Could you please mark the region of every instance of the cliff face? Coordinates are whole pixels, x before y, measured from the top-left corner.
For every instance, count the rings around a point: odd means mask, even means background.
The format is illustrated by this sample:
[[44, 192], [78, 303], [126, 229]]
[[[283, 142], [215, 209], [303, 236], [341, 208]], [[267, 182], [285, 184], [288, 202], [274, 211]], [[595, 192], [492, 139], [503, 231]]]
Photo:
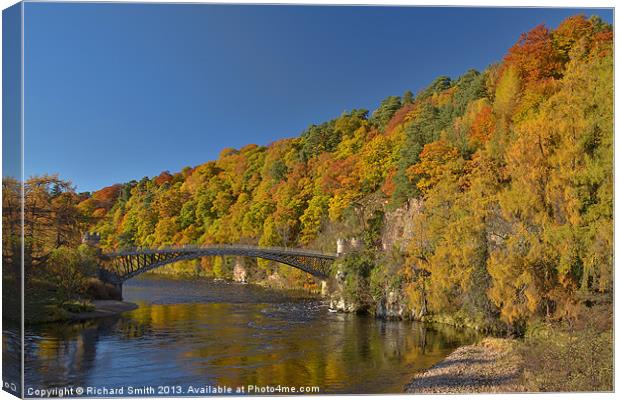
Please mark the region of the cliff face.
[[[404, 252], [414, 235], [414, 217], [422, 211], [422, 201], [418, 199], [410, 199], [403, 206], [384, 213], [383, 228], [381, 234], [381, 249], [386, 253], [395, 249], [400, 252]], [[368, 310], [372, 314], [381, 319], [412, 319], [419, 318], [423, 312], [410, 309], [405, 293], [397, 288], [385, 288], [380, 299], [374, 299]], [[346, 273], [339, 270], [329, 288], [330, 308], [335, 311], [344, 312], [357, 312], [363, 307], [345, 295], [345, 288]], [[401, 269], [403, 265], [393, 265], [394, 269]]]
[[407, 305], [406, 299], [401, 291], [397, 290], [390, 290], [385, 293], [383, 298], [375, 304], [374, 315], [377, 317], [383, 319], [412, 319], [412, 312]]
[[[414, 236], [414, 217], [422, 211], [423, 204], [421, 200], [413, 198], [400, 207], [385, 213], [381, 242], [382, 250], [388, 252], [395, 249], [402, 253], [406, 251], [408, 244]], [[386, 288], [380, 300], [374, 306], [373, 313], [376, 317], [384, 319], [413, 319], [417, 313], [409, 308], [405, 294], [399, 289], [392, 289]], [[403, 268], [399, 264], [398, 269]]]
[[414, 230], [413, 217], [422, 211], [422, 201], [418, 199], [412, 198], [407, 201], [404, 205], [391, 211], [385, 212], [384, 226], [381, 239], [383, 251], [388, 251], [395, 248], [401, 251], [405, 250], [409, 241], [413, 238]]

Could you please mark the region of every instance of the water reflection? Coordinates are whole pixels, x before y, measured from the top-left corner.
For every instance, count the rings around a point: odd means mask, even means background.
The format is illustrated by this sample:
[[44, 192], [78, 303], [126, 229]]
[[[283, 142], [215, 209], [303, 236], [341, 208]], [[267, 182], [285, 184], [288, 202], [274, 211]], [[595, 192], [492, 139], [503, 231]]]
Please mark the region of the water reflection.
[[21, 342], [21, 327], [18, 322], [7, 319], [3, 319], [2, 346], [2, 370], [3, 390], [8, 392], [17, 396], [21, 396], [21, 368], [22, 362], [21, 355], [22, 351]]
[[26, 387], [101, 386], [111, 387], [153, 385], [226, 385], [232, 387], [251, 384], [256, 385], [319, 386], [323, 393], [399, 393], [416, 370], [430, 367], [457, 346], [474, 339], [474, 334], [447, 327], [437, 327], [406, 322], [381, 322], [368, 317], [328, 313], [324, 305], [317, 299], [296, 298], [254, 287], [202, 281], [168, 281], [146, 278], [127, 284], [125, 298], [139, 303], [140, 307], [119, 317], [68, 325], [56, 325], [27, 330]]

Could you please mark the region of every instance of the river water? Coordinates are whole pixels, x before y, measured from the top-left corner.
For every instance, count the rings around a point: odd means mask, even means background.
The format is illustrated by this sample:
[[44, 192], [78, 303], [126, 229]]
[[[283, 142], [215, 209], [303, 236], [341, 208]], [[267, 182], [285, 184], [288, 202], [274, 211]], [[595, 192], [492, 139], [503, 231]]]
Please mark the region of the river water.
[[317, 390], [310, 387], [318, 387], [321, 393], [400, 393], [413, 374], [438, 362], [459, 345], [472, 342], [476, 337], [475, 333], [450, 327], [408, 322], [385, 322], [370, 317], [330, 312], [320, 299], [271, 290], [255, 286], [205, 280], [176, 280], [146, 276], [125, 282], [124, 299], [139, 304], [139, 309], [114, 317], [73, 324], [55, 324], [26, 329], [26, 396], [36, 394], [35, 390], [72, 387], [91, 390], [90, 395], [125, 396], [130, 394], [161, 395], [199, 395], [229, 387], [234, 391], [243, 386], [247, 394], [251, 384], [254, 390], [268, 390], [267, 394], [287, 394], [273, 389]]

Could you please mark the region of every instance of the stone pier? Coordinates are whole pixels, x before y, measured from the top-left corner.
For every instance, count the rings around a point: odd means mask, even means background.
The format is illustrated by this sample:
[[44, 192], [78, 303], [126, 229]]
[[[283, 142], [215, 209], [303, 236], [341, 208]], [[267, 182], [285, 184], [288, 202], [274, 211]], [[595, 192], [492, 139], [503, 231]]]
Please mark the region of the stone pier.
[[327, 281], [325, 280], [321, 280], [321, 296], [323, 297], [327, 297], [329, 294], [329, 286]]
[[117, 300], [122, 301], [123, 299], [123, 282], [119, 283], [112, 284], [118, 295], [114, 296], [116, 301]]
[[233, 270], [233, 279], [235, 282], [246, 283], [247, 281], [247, 271], [240, 257], [237, 257]]

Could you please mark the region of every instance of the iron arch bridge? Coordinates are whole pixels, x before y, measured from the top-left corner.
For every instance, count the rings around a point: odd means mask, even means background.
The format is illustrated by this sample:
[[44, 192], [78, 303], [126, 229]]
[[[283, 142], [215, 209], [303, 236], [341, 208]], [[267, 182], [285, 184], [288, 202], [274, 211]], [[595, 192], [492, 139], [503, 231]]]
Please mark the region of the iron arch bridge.
[[101, 263], [99, 273], [101, 279], [116, 286], [122, 286], [123, 282], [143, 273], [159, 267], [179, 261], [195, 259], [207, 256], [234, 256], [255, 257], [282, 263], [301, 270], [323, 280], [329, 278], [329, 271], [333, 262], [337, 258], [336, 254], [325, 253], [303, 249], [279, 248], [239, 245], [209, 245], [207, 246], [185, 246], [158, 248], [138, 248], [109, 253], [100, 254]]

